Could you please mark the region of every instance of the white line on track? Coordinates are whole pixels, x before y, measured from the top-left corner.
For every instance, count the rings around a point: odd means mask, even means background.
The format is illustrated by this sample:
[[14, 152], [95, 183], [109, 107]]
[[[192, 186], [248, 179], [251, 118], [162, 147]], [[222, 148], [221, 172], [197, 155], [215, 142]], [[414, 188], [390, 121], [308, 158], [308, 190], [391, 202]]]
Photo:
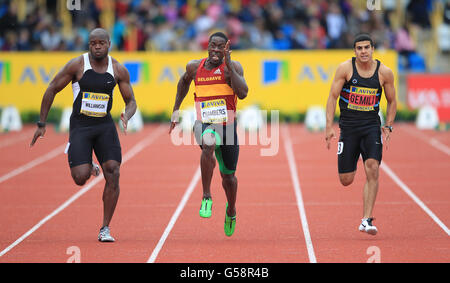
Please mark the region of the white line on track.
[[171, 218], [158, 243], [146, 263], [154, 263], [158, 255], [170, 233], [178, 218], [185, 206], [197, 184], [201, 176], [201, 171], [199, 166], [194, 175], [183, 196], [177, 208]]
[[289, 166], [293, 184], [299, 212], [302, 226], [307, 248], [309, 257], [310, 263], [317, 263], [317, 262], [309, 230], [302, 194], [295, 161], [294, 156], [295, 156], [293, 151], [292, 142], [289, 133], [288, 126], [284, 124], [283, 129], [284, 145]]
[[435, 148], [441, 151], [450, 156], [450, 148], [444, 144], [443, 144], [435, 138], [431, 138], [429, 137], [420, 130], [416, 128], [415, 127], [413, 131], [411, 131], [402, 127], [398, 127], [408, 134], [417, 138], [429, 144]]
[[[58, 214], [67, 207], [80, 197], [87, 192], [98, 183], [103, 180], [103, 173], [93, 179], [85, 186], [66, 201], [51, 213], [45, 217], [29, 230], [14, 242], [2, 251], [0, 253], [0, 258], [12, 249], [19, 244], [52, 218]], [[162, 132], [166, 130], [167, 125], [162, 124], [155, 130], [150, 133], [145, 139], [141, 141], [128, 151], [123, 157], [122, 164], [134, 157], [134, 156], [152, 143], [153, 143], [156, 138], [159, 137]]]
[[383, 162], [380, 166], [381, 169], [386, 172], [393, 181], [415, 202], [419, 205], [419, 207], [423, 209], [444, 231], [449, 237], [450, 235], [450, 231], [448, 227], [426, 206], [411, 190], [405, 183], [401, 181], [399, 177], [393, 172], [385, 162]]
[[443, 144], [438, 141], [437, 139], [433, 138], [428, 142], [431, 144], [431, 145], [445, 153], [450, 156], [450, 148]]
[[26, 164], [21, 166], [6, 174], [0, 177], [0, 183], [1, 183], [28, 170], [34, 167], [55, 157], [60, 154], [62, 154], [66, 145], [67, 144], [64, 144], [60, 146], [51, 151], [46, 154], [35, 159]]
[[19, 135], [12, 137], [8, 138], [6, 137], [0, 141], [0, 148], [1, 148], [18, 143], [19, 142], [28, 139], [29, 137], [31, 141], [32, 134], [33, 134], [35, 130], [33, 129], [34, 130], [29, 130], [19, 134]]

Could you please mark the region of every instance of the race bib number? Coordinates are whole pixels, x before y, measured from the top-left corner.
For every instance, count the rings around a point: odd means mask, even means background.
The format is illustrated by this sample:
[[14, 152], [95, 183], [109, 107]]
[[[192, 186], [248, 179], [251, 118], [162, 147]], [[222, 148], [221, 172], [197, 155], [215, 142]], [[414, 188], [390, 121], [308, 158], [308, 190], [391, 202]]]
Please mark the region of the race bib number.
[[338, 142], [337, 156], [338, 155], [340, 155], [343, 151], [344, 143], [342, 142]]
[[227, 122], [228, 118], [227, 113], [226, 101], [223, 99], [218, 99], [214, 100], [204, 101], [200, 102], [200, 106], [202, 122], [205, 123], [222, 123]]
[[359, 87], [351, 86], [350, 89], [348, 108], [349, 109], [360, 111], [373, 111], [377, 100], [377, 89]]
[[108, 103], [110, 96], [106, 94], [95, 93], [87, 92], [83, 92], [82, 95], [81, 108], [80, 113], [81, 113], [87, 116], [94, 117], [102, 117], [106, 116]]

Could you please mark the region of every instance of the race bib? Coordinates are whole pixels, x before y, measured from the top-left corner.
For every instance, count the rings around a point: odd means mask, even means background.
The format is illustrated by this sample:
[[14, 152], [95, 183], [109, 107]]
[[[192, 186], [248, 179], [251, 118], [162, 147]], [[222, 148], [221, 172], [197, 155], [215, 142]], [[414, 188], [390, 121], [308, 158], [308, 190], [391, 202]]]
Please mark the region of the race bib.
[[82, 95], [81, 108], [80, 113], [81, 113], [87, 116], [94, 117], [102, 117], [106, 116], [108, 103], [110, 96], [106, 94], [87, 92], [83, 92]]
[[223, 123], [228, 121], [226, 102], [225, 99], [215, 99], [217, 100], [212, 100], [204, 101], [200, 102], [200, 107], [202, 122], [205, 123]]
[[350, 89], [348, 108], [349, 109], [360, 111], [371, 111], [373, 110], [377, 100], [377, 89], [359, 87], [351, 86]]

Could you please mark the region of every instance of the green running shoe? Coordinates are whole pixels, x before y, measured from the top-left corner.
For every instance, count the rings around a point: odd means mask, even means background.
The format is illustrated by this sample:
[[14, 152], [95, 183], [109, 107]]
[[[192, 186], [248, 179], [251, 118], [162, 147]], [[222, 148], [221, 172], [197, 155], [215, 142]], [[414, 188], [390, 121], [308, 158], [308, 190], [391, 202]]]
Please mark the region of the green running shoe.
[[224, 226], [224, 231], [226, 235], [227, 236], [229, 237], [233, 235], [235, 229], [236, 221], [236, 215], [231, 217], [227, 215], [228, 202], [226, 205], [225, 221]]
[[203, 198], [202, 200], [201, 207], [199, 211], [200, 218], [201, 217], [206, 218], [210, 218], [212, 214], [212, 199], [210, 198]]

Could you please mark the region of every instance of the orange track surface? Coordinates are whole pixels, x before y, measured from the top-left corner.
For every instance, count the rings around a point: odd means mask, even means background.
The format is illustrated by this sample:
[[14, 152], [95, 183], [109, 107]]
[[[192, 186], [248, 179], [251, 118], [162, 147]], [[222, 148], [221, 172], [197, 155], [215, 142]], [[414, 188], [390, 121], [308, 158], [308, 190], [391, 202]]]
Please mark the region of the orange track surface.
[[[279, 150], [277, 155], [269, 157], [261, 156], [260, 150], [266, 146], [241, 145], [237, 171], [238, 184], [236, 233], [231, 237], [225, 237], [223, 225], [226, 202], [217, 165], [212, 183], [213, 213], [211, 219], [201, 219], [198, 214], [201, 197], [201, 179], [197, 182], [195, 188], [157, 255], [155, 262], [309, 262], [308, 252], [284, 142], [290, 138], [314, 254], [318, 262], [366, 262], [372, 255], [371, 249], [378, 249], [380, 262], [450, 262], [450, 236], [380, 168], [380, 186], [374, 213], [379, 232], [375, 237], [357, 231], [362, 213], [362, 190], [364, 182], [364, 170], [360, 162], [354, 184], [345, 188], [340, 185], [337, 174], [336, 140], [331, 150], [326, 150], [323, 133], [310, 133], [301, 125], [281, 125]], [[114, 243], [98, 243], [97, 236], [102, 220], [102, 196], [104, 181], [101, 180], [86, 192], [25, 237], [21, 237], [76, 193], [84, 188], [75, 186], [71, 178], [66, 156], [63, 152], [40, 164], [0, 183], [0, 262], [66, 262], [73, 255], [67, 249], [74, 246], [79, 248], [81, 262], [146, 262], [159, 242], [199, 165], [200, 153], [198, 146], [173, 146], [168, 133], [168, 125], [148, 124], [140, 133], [120, 134], [123, 156], [148, 136], [154, 138], [148, 146], [125, 162], [121, 168], [121, 194], [111, 225], [111, 233], [118, 240]], [[450, 147], [450, 132], [420, 131], [410, 124], [397, 124], [388, 150], [384, 152], [383, 161], [440, 220], [446, 227], [450, 227], [450, 155], [428, 143], [433, 138], [446, 147]], [[49, 127], [45, 138], [38, 141], [34, 148], [28, 147], [34, 127], [27, 127], [20, 133], [0, 134], [0, 177], [65, 144], [68, 138], [68, 134], [57, 134]], [[95, 181], [92, 177], [84, 187]]]

